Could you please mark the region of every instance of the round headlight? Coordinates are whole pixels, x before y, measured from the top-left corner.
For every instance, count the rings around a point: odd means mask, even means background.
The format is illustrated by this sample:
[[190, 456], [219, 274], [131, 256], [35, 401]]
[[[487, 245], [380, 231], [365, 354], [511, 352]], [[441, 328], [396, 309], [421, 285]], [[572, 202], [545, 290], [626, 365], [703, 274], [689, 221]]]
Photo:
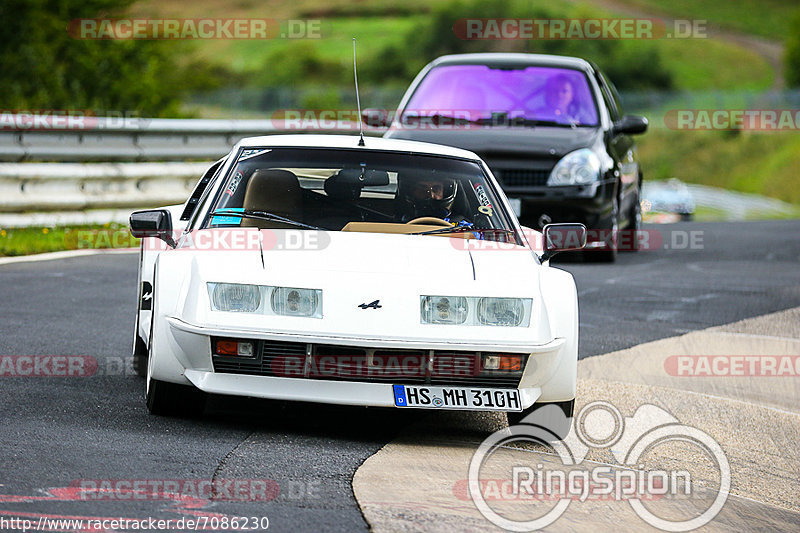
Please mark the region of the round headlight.
[[465, 297], [427, 296], [423, 296], [421, 302], [421, 314], [423, 322], [434, 324], [461, 324], [465, 322], [467, 317], [469, 307]]
[[596, 154], [590, 149], [584, 148], [569, 153], [560, 160], [553, 169], [546, 184], [551, 185], [577, 185], [588, 184], [598, 180], [600, 172], [600, 161]]
[[318, 316], [320, 296], [321, 291], [310, 289], [278, 287], [272, 292], [271, 302], [272, 308], [275, 313], [280, 315], [309, 317]]
[[518, 298], [481, 298], [478, 305], [478, 318], [480, 323], [484, 325], [497, 326], [519, 326], [523, 319], [525, 312], [523, 301]]
[[259, 308], [261, 301], [260, 287], [255, 285], [237, 284], [219, 283], [214, 285], [212, 292], [212, 305], [214, 310], [236, 312], [254, 312]]

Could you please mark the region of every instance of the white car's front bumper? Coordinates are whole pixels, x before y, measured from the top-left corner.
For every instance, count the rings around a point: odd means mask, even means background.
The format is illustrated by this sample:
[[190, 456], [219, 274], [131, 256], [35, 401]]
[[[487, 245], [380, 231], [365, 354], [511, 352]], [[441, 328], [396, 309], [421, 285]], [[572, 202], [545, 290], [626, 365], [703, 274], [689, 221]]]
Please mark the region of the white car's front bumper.
[[[312, 402], [332, 404], [380, 407], [395, 407], [393, 388], [392, 384], [342, 381], [333, 381], [246, 375], [224, 374], [191, 370], [185, 370], [185, 376], [194, 386], [208, 393], [264, 398], [279, 400]], [[529, 407], [537, 400], [541, 393], [539, 388], [520, 388], [520, 397], [523, 409]]]
[[[154, 378], [171, 382], [191, 384], [204, 391], [211, 393], [292, 401], [301, 401], [348, 405], [395, 407], [392, 383], [363, 380], [331, 380], [215, 372], [210, 350], [210, 337], [227, 337], [382, 348], [406, 348], [432, 350], [521, 353], [529, 355], [518, 388], [523, 409], [532, 405], [542, 394], [541, 385], [549, 380], [557, 367], [565, 345], [565, 339], [559, 338], [540, 344], [461, 343], [452, 341], [423, 342], [394, 339], [314, 336], [310, 337], [274, 332], [239, 330], [190, 324], [173, 316], [166, 319], [168, 327], [161, 329], [162, 341], [155, 344], [168, 349], [157, 349], [151, 370]], [[490, 383], [479, 385], [463, 385], [452, 383], [456, 387], [494, 388]], [[394, 384], [405, 384], [403, 378], [398, 378]]]

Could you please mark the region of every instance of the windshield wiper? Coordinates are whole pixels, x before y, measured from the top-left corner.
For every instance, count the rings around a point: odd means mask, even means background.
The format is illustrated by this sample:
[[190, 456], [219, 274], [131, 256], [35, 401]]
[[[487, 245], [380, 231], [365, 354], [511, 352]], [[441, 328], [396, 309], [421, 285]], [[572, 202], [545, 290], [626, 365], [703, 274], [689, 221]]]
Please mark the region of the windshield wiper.
[[329, 231], [325, 228], [306, 224], [284, 217], [263, 211], [254, 210], [238, 211], [230, 209], [218, 209], [211, 213], [212, 217], [217, 215], [222, 216], [232, 216], [264, 220], [283, 223], [294, 226], [323, 231]]
[[574, 128], [579, 125], [576, 121], [564, 122], [560, 122], [549, 120], [534, 119], [522, 117], [515, 117], [503, 120], [483, 119], [479, 121], [482, 125], [497, 126], [525, 127], [532, 128], [539, 126], [570, 128]]
[[457, 233], [474, 232], [474, 233], [491, 231], [494, 232], [500, 232], [508, 234], [513, 234], [512, 230], [497, 228], [476, 228], [472, 225], [460, 225], [462, 226], [444, 227], [440, 229], [430, 230], [420, 232], [410, 233], [410, 235], [431, 235], [442, 234]]
[[407, 115], [403, 117], [404, 123], [410, 123], [414, 122], [423, 123], [431, 123], [435, 125], [448, 125], [446, 126], [458, 125], [479, 124], [482, 119], [473, 120], [463, 117], [456, 117], [437, 113], [432, 115]]

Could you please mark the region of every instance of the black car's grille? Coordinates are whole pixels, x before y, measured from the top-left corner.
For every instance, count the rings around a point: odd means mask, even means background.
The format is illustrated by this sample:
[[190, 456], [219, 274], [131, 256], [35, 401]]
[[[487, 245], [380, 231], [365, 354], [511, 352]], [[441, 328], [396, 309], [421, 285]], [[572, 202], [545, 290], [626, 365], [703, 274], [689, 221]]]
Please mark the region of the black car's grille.
[[540, 169], [512, 168], [493, 168], [492, 171], [502, 184], [509, 187], [540, 186], [546, 186], [548, 178], [550, 174], [550, 170]]
[[[481, 353], [473, 352], [434, 351], [430, 361], [430, 350], [384, 349], [277, 341], [257, 341], [256, 356], [252, 358], [213, 355], [214, 372], [234, 374], [375, 383], [422, 384], [460, 386], [478, 386], [500, 388], [517, 388], [521, 373], [498, 372], [493, 375], [482, 371]], [[528, 357], [523, 356], [522, 369]]]

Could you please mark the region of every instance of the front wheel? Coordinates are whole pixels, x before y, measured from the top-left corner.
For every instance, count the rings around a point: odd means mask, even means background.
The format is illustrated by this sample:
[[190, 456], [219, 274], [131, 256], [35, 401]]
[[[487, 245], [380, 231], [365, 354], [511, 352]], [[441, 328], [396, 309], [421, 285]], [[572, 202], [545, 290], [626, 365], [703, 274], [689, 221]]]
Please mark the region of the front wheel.
[[527, 409], [520, 412], [507, 412], [508, 425], [512, 426], [521, 424], [534, 425], [547, 429], [553, 436], [552, 441], [563, 440], [568, 436], [571, 428], [575, 399], [563, 402], [541, 403], [536, 403]]
[[162, 381], [150, 378], [148, 384], [146, 395], [146, 402], [148, 410], [153, 415], [182, 417], [189, 418], [198, 417], [203, 414], [207, 398], [207, 394], [192, 386], [181, 385]]
[[146, 343], [139, 337], [138, 332], [134, 334], [134, 341], [132, 359], [132, 364], [134, 372], [140, 377], [146, 377], [147, 373], [147, 366], [148, 362], [147, 347]]
[[207, 399], [206, 393], [192, 386], [183, 385], [157, 380], [152, 377], [154, 360], [155, 326], [156, 319], [155, 290], [154, 295], [150, 328], [149, 343], [147, 350], [146, 391], [146, 405], [149, 412], [154, 415], [183, 417], [187, 418], [198, 417], [203, 414]]
[[621, 248], [624, 251], [635, 252], [639, 251], [641, 246], [640, 243], [639, 234], [642, 228], [642, 219], [641, 204], [639, 195], [637, 194], [636, 201], [629, 215], [627, 232], [629, 237], [626, 239], [627, 245]]

